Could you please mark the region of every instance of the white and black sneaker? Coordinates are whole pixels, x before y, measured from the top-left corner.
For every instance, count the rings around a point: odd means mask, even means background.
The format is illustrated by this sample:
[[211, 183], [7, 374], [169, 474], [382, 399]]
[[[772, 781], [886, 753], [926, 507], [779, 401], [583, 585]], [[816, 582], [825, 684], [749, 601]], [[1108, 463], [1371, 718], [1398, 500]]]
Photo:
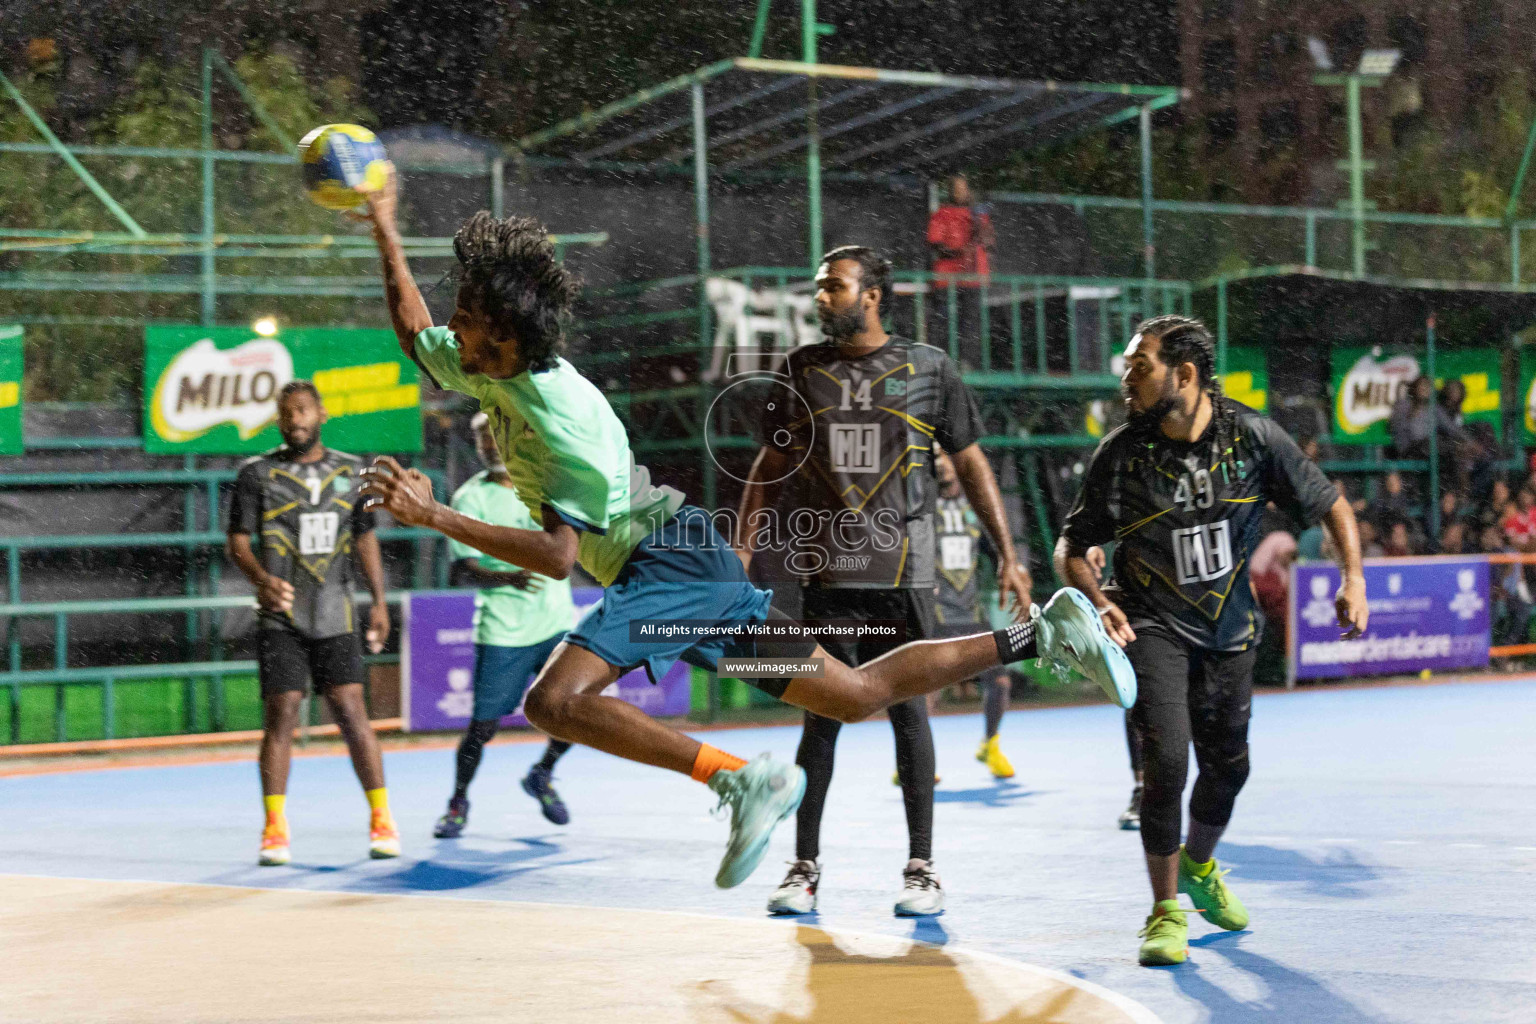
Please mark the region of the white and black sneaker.
[[903, 890], [894, 907], [895, 916], [903, 917], [930, 916], [942, 914], [944, 906], [944, 894], [938, 875], [934, 872], [931, 861], [911, 860], [903, 872]]
[[770, 914], [787, 916], [808, 914], [816, 911], [820, 871], [818, 861], [794, 861], [784, 880], [768, 901], [767, 908]]
[[1143, 786], [1138, 784], [1134, 787], [1128, 806], [1120, 815], [1118, 819], [1118, 825], [1121, 830], [1140, 830], [1141, 807], [1143, 791]]

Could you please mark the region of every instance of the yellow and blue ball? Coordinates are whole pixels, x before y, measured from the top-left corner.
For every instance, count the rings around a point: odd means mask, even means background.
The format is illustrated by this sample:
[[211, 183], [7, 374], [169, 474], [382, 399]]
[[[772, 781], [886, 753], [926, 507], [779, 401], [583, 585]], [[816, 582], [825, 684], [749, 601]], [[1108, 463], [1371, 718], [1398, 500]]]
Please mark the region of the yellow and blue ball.
[[332, 210], [348, 210], [362, 204], [367, 192], [383, 187], [387, 180], [388, 166], [385, 149], [372, 132], [355, 124], [330, 124], [313, 129], [300, 142], [301, 165], [307, 194], [317, 205]]

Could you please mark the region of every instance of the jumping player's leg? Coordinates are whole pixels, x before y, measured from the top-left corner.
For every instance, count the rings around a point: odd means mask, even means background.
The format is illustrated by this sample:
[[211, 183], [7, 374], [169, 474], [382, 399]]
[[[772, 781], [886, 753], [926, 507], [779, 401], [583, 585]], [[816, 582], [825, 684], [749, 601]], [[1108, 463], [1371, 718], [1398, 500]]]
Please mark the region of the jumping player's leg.
[[536, 679], [525, 700], [524, 712], [532, 725], [556, 739], [587, 746], [623, 758], [692, 776], [705, 745], [654, 719], [635, 707], [615, 697], [602, 696], [601, 691], [619, 678], [621, 670], [585, 648], [566, 642], [559, 645]]
[[621, 669], [589, 650], [567, 640], [558, 647], [529, 692], [524, 707], [530, 723], [555, 738], [592, 747], [626, 759], [683, 773], [709, 786], [732, 811], [731, 834], [715, 883], [728, 889], [745, 880], [761, 860], [773, 828], [797, 809], [804, 791], [804, 774], [798, 767], [782, 765], [765, 756], [750, 762], [695, 740], [655, 720], [620, 699], [602, 696], [601, 691], [618, 678]]

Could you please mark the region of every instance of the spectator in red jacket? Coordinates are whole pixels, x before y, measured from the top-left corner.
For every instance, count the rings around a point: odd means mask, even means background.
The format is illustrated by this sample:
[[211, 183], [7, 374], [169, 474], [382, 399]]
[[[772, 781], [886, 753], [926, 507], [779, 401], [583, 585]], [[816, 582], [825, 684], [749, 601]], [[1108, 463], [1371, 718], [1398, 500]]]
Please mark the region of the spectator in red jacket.
[[988, 252], [995, 242], [989, 211], [985, 205], [975, 205], [968, 182], [964, 175], [956, 174], [949, 183], [951, 202], [941, 206], [930, 215], [927, 231], [927, 239], [933, 254], [931, 269], [936, 274], [988, 275], [990, 271]]
[[[984, 278], [990, 273], [989, 251], [995, 241], [988, 205], [975, 203], [967, 179], [959, 173], [949, 180], [950, 202], [933, 211], [928, 222], [926, 237], [932, 254], [931, 269], [935, 275], [979, 275]], [[968, 290], [957, 295], [956, 324], [957, 350], [951, 352], [966, 370], [979, 369], [981, 345], [978, 306], [986, 297], [984, 281], [962, 280], [955, 282], [956, 287]], [[945, 278], [935, 280], [936, 291], [930, 306], [940, 317], [947, 317], [948, 307]], [[947, 319], [941, 319], [942, 328], [927, 339], [932, 344], [949, 351], [949, 327]]]

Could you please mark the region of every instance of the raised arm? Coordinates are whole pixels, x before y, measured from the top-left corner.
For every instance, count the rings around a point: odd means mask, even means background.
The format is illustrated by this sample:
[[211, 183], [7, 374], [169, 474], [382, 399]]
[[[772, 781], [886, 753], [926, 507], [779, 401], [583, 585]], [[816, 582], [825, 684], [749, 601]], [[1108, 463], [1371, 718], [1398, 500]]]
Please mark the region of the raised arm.
[[367, 194], [365, 219], [371, 222], [375, 241], [382, 257], [385, 294], [390, 315], [401, 349], [408, 358], [414, 358], [414, 340], [419, 333], [433, 325], [431, 316], [407, 263], [397, 223], [398, 190], [395, 169], [391, 166], [384, 187]]

